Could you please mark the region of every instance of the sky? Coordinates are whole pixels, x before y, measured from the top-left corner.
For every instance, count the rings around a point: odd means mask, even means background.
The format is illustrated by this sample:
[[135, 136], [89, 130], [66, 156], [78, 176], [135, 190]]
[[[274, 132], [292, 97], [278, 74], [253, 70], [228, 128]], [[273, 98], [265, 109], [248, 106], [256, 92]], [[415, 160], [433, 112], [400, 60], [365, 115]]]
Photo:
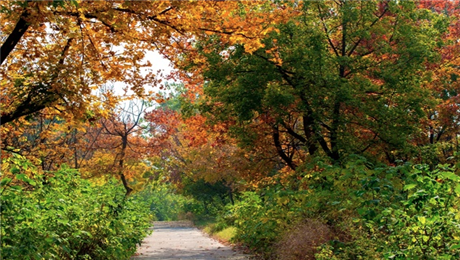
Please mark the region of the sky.
[[[141, 74], [146, 75], [148, 71], [153, 71], [156, 75], [158, 70], [160, 70], [163, 76], [158, 78], [163, 78], [161, 79], [165, 80], [165, 76], [169, 75], [173, 70], [172, 65], [169, 60], [165, 58], [159, 53], [155, 51], [146, 51], [146, 55], [144, 59], [143, 58], [143, 63], [149, 61], [150, 61], [152, 67], [142, 68], [143, 73]], [[124, 93], [123, 88], [126, 84], [123, 82], [115, 82], [114, 85], [115, 93], [118, 95], [123, 95]], [[158, 90], [158, 88], [154, 88], [156, 89], [147, 89], [147, 91], [150, 90]]]

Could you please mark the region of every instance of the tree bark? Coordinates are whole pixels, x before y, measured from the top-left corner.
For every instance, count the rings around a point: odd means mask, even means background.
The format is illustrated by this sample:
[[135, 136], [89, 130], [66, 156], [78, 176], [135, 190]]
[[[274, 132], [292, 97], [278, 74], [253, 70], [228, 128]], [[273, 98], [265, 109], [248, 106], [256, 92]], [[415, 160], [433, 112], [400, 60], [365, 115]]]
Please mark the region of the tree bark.
[[126, 191], [125, 196], [126, 197], [128, 197], [133, 190], [129, 185], [123, 172], [124, 166], [124, 161], [125, 153], [128, 143], [128, 139], [127, 135], [123, 135], [122, 138], [122, 144], [121, 157], [119, 161], [119, 166], [120, 168], [119, 173], [124, 187]]
[[286, 154], [282, 148], [282, 145], [280, 141], [280, 137], [279, 130], [277, 126], [274, 126], [273, 129], [273, 138], [276, 149], [279, 155], [286, 163], [292, 170], [296, 170], [296, 166], [297, 167], [290, 157]]
[[[15, 47], [27, 30], [31, 24], [26, 21], [26, 20], [29, 15], [29, 11], [25, 11], [21, 14], [20, 18], [12, 32], [0, 48], [0, 66], [4, 62], [11, 52]], [[30, 0], [26, 1], [29, 2]]]

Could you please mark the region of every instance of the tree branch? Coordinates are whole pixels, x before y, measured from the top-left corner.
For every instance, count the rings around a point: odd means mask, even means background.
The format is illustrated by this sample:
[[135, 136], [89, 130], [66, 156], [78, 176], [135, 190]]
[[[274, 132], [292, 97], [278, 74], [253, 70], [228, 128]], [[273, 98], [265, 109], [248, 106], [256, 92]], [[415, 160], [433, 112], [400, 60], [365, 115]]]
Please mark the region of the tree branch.
[[276, 149], [279, 155], [286, 163], [292, 170], [296, 170], [296, 166], [290, 157], [289, 158], [283, 150], [282, 147], [280, 140], [280, 137], [279, 130], [277, 126], [273, 126], [273, 138]]
[[[0, 65], [3, 64], [3, 63], [18, 43], [29, 27], [30, 25], [31, 24], [26, 21], [29, 15], [29, 11], [25, 11], [21, 14], [20, 18], [12, 32], [5, 41], [0, 48]], [[30, 0], [26, 1], [29, 2]]]

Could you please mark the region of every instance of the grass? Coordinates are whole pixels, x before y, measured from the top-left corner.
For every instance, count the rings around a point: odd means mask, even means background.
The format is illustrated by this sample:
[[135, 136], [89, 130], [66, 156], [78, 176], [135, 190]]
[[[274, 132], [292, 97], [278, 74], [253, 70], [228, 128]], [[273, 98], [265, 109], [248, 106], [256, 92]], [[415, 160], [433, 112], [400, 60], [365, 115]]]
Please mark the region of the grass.
[[235, 235], [237, 230], [236, 228], [231, 226], [232, 227], [228, 227], [214, 234], [217, 238], [221, 241], [229, 242]]
[[218, 224], [215, 218], [207, 217], [209, 218], [199, 218], [194, 221], [195, 226], [200, 229], [205, 233], [218, 240], [225, 243], [230, 243], [231, 240], [236, 233], [236, 228], [232, 226], [223, 226]]
[[199, 217], [193, 220], [195, 226], [200, 229], [204, 230], [206, 227], [210, 227], [211, 225], [215, 225], [216, 221], [217, 220], [213, 217]]

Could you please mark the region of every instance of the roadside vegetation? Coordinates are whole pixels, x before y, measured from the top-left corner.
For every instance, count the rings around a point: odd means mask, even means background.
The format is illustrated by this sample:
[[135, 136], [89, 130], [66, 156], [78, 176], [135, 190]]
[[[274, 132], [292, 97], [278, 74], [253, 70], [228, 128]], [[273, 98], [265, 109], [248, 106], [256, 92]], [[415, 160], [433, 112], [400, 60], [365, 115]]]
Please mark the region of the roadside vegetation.
[[147, 202], [138, 195], [126, 198], [123, 187], [113, 178], [99, 179], [96, 183], [83, 179], [78, 171], [63, 166], [55, 172], [39, 176], [34, 175], [37, 169], [21, 156], [15, 156], [3, 162], [2, 169], [11, 167], [11, 172], [15, 174], [13, 178], [6, 177], [2, 178], [1, 199], [2, 244], [1, 253], [1, 259], [127, 259], [135, 253], [136, 247], [149, 232], [148, 229], [151, 225], [152, 216]]
[[[263, 259], [460, 259], [460, 2], [431, 0], [301, 1], [289, 0], [259, 1], [32, 1], [3, 1], [0, 10], [0, 54], [1, 240], [0, 254], [3, 259], [128, 259], [149, 231], [152, 221], [190, 220], [212, 236], [244, 247]], [[168, 75], [151, 69], [150, 52], [155, 52], [170, 61], [175, 70]]]

